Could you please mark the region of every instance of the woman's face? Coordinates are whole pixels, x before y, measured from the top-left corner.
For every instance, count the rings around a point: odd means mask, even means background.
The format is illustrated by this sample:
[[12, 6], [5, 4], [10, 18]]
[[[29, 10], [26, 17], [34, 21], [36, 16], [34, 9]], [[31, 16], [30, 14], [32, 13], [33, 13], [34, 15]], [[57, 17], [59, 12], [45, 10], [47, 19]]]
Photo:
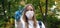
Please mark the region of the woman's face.
[[34, 12], [32, 6], [28, 6], [27, 8], [26, 15], [28, 19], [32, 19], [33, 15], [34, 17]]

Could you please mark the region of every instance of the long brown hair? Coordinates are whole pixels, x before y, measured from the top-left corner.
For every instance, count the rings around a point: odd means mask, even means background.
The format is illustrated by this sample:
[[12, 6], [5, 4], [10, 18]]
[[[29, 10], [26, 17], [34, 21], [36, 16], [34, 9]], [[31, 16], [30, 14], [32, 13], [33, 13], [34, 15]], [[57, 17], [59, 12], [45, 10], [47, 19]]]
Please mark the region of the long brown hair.
[[[32, 4], [27, 4], [24, 9], [25, 9], [23, 15], [23, 19], [25, 23], [26, 27], [26, 28], [30, 28], [28, 26], [28, 23], [29, 25], [28, 20], [25, 14], [27, 10], [28, 5], [29, 6], [32, 6], [34, 12], [35, 12], [35, 10]], [[35, 14], [34, 14], [33, 19], [32, 19], [34, 23], [34, 28], [36, 28], [37, 25], [36, 20]]]

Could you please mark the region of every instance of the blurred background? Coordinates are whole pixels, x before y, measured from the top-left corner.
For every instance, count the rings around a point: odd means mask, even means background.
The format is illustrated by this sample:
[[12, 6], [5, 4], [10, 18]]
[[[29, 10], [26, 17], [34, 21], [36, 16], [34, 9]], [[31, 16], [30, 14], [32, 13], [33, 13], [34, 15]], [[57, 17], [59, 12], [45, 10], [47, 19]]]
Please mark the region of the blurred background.
[[19, 11], [19, 6], [23, 6], [30, 3], [31, 4], [35, 7], [36, 20], [37, 19], [39, 21], [43, 21], [46, 27], [47, 28], [60, 28], [60, 0], [0, 0], [0, 28], [15, 28], [15, 24], [14, 26], [15, 21], [14, 23], [15, 17], [14, 19], [15, 13], [18, 9]]

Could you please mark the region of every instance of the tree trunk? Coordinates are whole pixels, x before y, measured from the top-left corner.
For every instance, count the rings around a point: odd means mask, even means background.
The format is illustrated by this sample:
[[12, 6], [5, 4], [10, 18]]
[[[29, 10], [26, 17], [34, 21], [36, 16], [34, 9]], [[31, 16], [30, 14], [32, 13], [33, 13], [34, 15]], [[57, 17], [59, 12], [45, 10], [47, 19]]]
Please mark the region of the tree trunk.
[[47, 28], [47, 19], [46, 21], [47, 17], [48, 5], [48, 0], [46, 0], [46, 4], [45, 15], [43, 15], [45, 13], [42, 13], [42, 8], [41, 3], [39, 3], [40, 11], [42, 14], [43, 22], [44, 22], [46, 28]]

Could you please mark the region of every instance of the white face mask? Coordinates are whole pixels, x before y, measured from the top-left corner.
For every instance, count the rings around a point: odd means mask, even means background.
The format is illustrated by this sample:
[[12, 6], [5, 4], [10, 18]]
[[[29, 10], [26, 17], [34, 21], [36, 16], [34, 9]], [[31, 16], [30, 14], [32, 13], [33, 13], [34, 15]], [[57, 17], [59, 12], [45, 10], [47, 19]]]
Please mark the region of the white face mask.
[[28, 19], [32, 18], [34, 15], [34, 11], [27, 11], [25, 15], [26, 15]]

